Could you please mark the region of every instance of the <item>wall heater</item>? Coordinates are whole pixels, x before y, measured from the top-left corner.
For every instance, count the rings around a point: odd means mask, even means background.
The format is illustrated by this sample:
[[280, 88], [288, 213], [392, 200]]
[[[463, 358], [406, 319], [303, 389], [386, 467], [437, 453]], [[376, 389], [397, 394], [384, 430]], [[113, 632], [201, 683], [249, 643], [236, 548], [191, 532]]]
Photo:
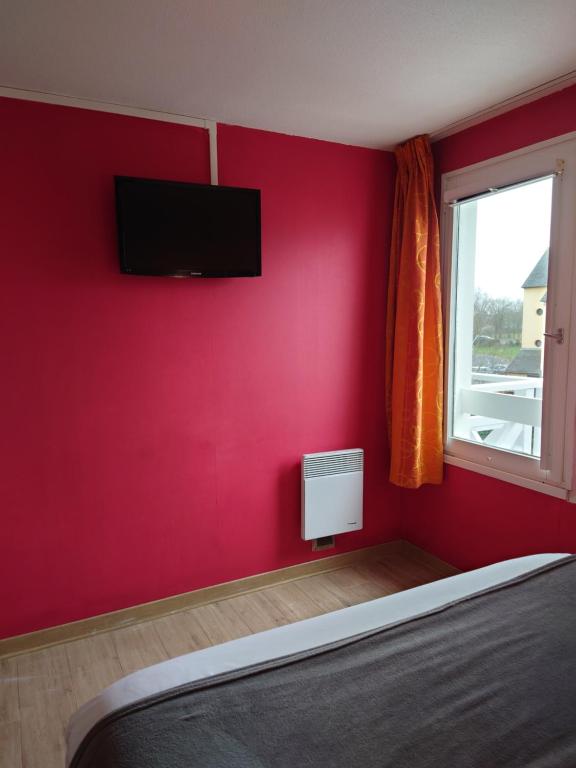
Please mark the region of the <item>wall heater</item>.
[[363, 476], [364, 452], [361, 448], [349, 450], [307, 454], [302, 457], [302, 539], [309, 540], [361, 529], [363, 525]]

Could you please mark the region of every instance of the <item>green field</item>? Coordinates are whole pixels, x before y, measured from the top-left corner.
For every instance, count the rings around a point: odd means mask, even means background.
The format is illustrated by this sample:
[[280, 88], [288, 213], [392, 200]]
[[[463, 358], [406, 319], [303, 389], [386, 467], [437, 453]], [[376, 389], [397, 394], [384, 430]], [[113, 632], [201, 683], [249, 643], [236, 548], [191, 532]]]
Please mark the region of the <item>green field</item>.
[[520, 346], [508, 345], [483, 345], [474, 347], [474, 355], [479, 356], [481, 355], [498, 357], [510, 361], [517, 355], [521, 348]]

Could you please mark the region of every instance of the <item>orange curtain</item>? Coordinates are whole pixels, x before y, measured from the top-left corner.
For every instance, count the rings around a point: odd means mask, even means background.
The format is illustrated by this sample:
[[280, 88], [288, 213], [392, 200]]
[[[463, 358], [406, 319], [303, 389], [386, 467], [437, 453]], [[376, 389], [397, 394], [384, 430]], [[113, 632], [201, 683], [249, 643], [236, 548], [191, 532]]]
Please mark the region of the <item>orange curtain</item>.
[[428, 136], [417, 136], [396, 148], [397, 169], [388, 291], [386, 354], [386, 399], [391, 458], [390, 481], [402, 487], [416, 488], [425, 483], [441, 483], [443, 471], [443, 350], [440, 279], [439, 228], [433, 188], [433, 161]]

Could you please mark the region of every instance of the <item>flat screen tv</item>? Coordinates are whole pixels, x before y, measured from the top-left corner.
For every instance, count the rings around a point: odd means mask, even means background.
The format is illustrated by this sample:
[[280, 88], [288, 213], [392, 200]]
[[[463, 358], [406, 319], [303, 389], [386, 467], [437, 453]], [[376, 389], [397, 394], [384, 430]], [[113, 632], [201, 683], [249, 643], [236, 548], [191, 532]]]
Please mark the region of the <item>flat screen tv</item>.
[[183, 277], [249, 277], [261, 275], [260, 190], [116, 176], [115, 181], [120, 263], [121, 271], [129, 274]]

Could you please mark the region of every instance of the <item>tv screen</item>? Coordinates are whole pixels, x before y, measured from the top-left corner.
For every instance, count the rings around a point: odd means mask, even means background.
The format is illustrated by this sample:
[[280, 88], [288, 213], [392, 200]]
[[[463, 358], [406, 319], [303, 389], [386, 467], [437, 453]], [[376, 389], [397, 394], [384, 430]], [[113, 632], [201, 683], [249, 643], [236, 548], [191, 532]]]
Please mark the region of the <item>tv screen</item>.
[[247, 277], [261, 276], [260, 190], [115, 176], [115, 181], [120, 260], [121, 271], [129, 274], [185, 277]]

